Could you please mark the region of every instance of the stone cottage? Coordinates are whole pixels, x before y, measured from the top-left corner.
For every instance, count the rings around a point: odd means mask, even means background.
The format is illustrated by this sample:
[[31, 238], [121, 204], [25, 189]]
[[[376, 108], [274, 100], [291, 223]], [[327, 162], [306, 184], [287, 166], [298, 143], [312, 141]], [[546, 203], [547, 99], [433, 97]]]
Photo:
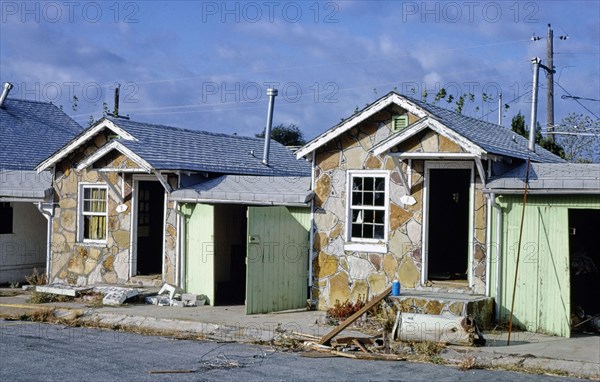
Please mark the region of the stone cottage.
[[534, 162], [561, 162], [560, 158], [538, 146], [532, 151], [527, 150], [527, 140], [498, 125], [464, 116], [446, 109], [391, 92], [321, 134], [297, 151], [297, 157], [309, 159], [312, 164], [312, 183], [315, 194], [314, 207], [312, 259], [313, 268], [312, 297], [321, 310], [331, 306], [337, 301], [367, 299], [379, 293], [395, 279], [399, 280], [403, 288], [489, 295], [489, 248], [488, 213], [490, 201], [482, 193], [488, 177], [504, 172], [530, 158]]
[[186, 274], [182, 231], [185, 220], [177, 201], [170, 198], [173, 191], [228, 175], [268, 177], [283, 176], [295, 177], [308, 174], [305, 161], [298, 161], [288, 149], [276, 142], [271, 143], [271, 160], [268, 166], [252, 153], [262, 151], [263, 143], [262, 139], [205, 132], [131, 121], [127, 119], [105, 117], [81, 133], [37, 166], [37, 172], [52, 170], [55, 195], [51, 231], [51, 250], [48, 258], [50, 281], [79, 285], [106, 283], [110, 284], [130, 282], [159, 284], [166, 282], [185, 287]]

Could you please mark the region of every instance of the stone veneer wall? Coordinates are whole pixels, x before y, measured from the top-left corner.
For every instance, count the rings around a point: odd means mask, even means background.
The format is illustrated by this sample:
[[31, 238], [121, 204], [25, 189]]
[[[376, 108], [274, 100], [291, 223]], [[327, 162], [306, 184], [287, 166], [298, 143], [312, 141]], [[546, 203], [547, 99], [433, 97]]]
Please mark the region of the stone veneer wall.
[[[178, 216], [175, 210], [175, 203], [172, 201], [167, 201], [167, 207], [165, 223], [165, 231], [164, 235], [165, 239], [165, 251], [163, 255], [163, 280], [168, 283], [175, 284], [176, 265], [176, 259], [177, 251], [176, 253], [177, 241], [177, 218]], [[168, 176], [169, 183], [173, 189], [177, 189], [177, 180], [176, 176]]]
[[[317, 152], [315, 168], [315, 194], [313, 264], [314, 275], [313, 300], [317, 301], [317, 309], [325, 309], [334, 305], [336, 301], [367, 299], [377, 295], [396, 278], [404, 288], [415, 288], [420, 286], [422, 235], [422, 196], [424, 169], [424, 161], [412, 160], [412, 196], [417, 202], [413, 205], [404, 205], [399, 199], [406, 194], [397, 169], [391, 157], [376, 157], [367, 152], [375, 145], [390, 135], [392, 114], [388, 111], [376, 114], [363, 123], [329, 142]], [[384, 254], [343, 251], [346, 225], [346, 170], [377, 169], [390, 170], [388, 252]], [[476, 186], [474, 247], [475, 293], [484, 293], [485, 279], [485, 204], [479, 180]], [[451, 141], [430, 131], [424, 131], [394, 150], [421, 152], [462, 152], [461, 148]], [[411, 124], [417, 118], [409, 114]], [[404, 163], [403, 172], [407, 170]]]
[[[132, 209], [132, 174], [111, 172], [106, 174], [109, 180], [118, 190], [123, 191], [124, 203], [128, 207], [124, 212], [118, 213], [115, 208], [121, 203], [109, 188], [108, 192], [108, 232], [106, 244], [96, 244], [77, 242], [78, 187], [80, 182], [91, 183], [105, 183], [95, 169], [91, 168], [76, 171], [72, 167], [104, 145], [108, 140], [108, 135], [98, 135], [91, 143], [79, 149], [57, 165], [55, 177], [55, 207], [53, 221], [52, 244], [52, 258], [50, 282], [62, 282], [74, 285], [84, 285], [102, 283], [125, 283], [129, 278], [131, 225]], [[176, 215], [173, 211], [173, 202], [169, 202], [165, 227], [166, 237], [163, 280], [173, 283], [175, 271]], [[97, 162], [95, 166], [113, 168], [138, 168], [139, 166], [121, 154], [113, 155], [108, 154], [103, 160]], [[176, 186], [176, 177], [169, 177], [169, 182]]]

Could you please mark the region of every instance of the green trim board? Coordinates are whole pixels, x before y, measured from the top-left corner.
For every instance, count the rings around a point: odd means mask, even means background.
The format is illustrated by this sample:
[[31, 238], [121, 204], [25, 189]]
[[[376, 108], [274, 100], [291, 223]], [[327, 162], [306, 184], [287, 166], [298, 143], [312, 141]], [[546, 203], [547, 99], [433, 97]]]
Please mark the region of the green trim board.
[[209, 304], [213, 305], [215, 294], [214, 265], [214, 206], [203, 204], [187, 204], [182, 208], [182, 212], [186, 215], [185, 235], [186, 241], [185, 259], [186, 265], [185, 288], [188, 293], [201, 294], [206, 296]]

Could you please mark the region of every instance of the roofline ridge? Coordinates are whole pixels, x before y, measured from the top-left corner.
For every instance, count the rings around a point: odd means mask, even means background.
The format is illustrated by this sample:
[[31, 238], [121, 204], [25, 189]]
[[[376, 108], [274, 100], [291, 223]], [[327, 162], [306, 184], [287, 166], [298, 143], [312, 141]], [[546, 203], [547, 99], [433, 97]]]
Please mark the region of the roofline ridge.
[[[181, 131], [188, 132], [196, 134], [202, 134], [215, 136], [219, 136], [231, 138], [248, 139], [248, 140], [261, 141], [264, 139], [262, 138], [254, 137], [239, 135], [223, 133], [212, 132], [203, 130], [197, 130], [189, 128], [184, 128], [175, 126], [144, 122], [132, 120], [126, 120], [126, 123], [130, 123], [147, 125], [159, 128], [164, 128]], [[124, 121], [118, 119], [111, 116], [106, 116], [107, 119], [118, 125], [120, 121]]]
[[25, 99], [9, 97], [7, 97], [6, 100], [9, 101], [25, 102], [32, 103], [42, 104], [47, 105], [51, 105], [57, 107], [59, 110], [60, 108], [60, 107], [50, 101], [42, 101]]

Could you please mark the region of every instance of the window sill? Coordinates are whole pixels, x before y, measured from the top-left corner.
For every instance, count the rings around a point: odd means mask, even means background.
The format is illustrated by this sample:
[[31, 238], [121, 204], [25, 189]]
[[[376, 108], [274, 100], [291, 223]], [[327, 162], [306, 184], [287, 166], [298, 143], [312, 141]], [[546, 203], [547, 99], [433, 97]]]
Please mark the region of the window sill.
[[106, 248], [108, 247], [107, 242], [94, 242], [78, 241], [75, 245], [90, 247]]
[[368, 252], [371, 253], [388, 253], [388, 248], [386, 243], [366, 243], [352, 242], [348, 242], [344, 244], [344, 250], [347, 251]]

